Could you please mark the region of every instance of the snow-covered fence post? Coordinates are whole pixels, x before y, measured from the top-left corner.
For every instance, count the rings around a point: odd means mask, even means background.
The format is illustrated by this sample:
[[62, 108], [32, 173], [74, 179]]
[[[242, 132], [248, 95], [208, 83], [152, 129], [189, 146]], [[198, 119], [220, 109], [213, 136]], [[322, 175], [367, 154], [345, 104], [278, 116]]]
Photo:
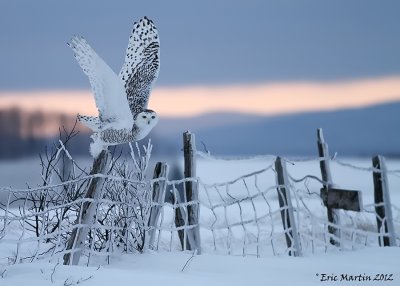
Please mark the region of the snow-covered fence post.
[[287, 244], [289, 251], [289, 255], [298, 256], [302, 256], [300, 241], [294, 217], [294, 213], [291, 198], [290, 191], [290, 187], [285, 162], [282, 162], [281, 157], [277, 157], [275, 163], [277, 189], [281, 215], [283, 225]]
[[[201, 248], [200, 241], [199, 218], [199, 212], [200, 210], [198, 200], [198, 188], [197, 184], [196, 175], [196, 152], [195, 135], [189, 131], [183, 132], [184, 167], [184, 177], [192, 180], [185, 182], [185, 186], [186, 202], [190, 204], [187, 207], [188, 226], [195, 226], [187, 231], [188, 237], [187, 245], [189, 250], [195, 250], [196, 248], [198, 254], [200, 254]], [[193, 180], [196, 180], [194, 183]]]
[[396, 237], [393, 222], [390, 197], [388, 185], [388, 181], [386, 171], [386, 166], [384, 157], [380, 156], [376, 156], [372, 158], [372, 162], [374, 170], [373, 173], [374, 191], [375, 211], [379, 236], [379, 246], [396, 246]]
[[[328, 145], [324, 139], [323, 132], [322, 128], [317, 128], [317, 137], [318, 151], [320, 159], [320, 164], [321, 174], [323, 182], [323, 187], [328, 196], [329, 189], [333, 187], [333, 182], [330, 167], [330, 161]], [[340, 241], [340, 230], [328, 224], [328, 231], [333, 237], [330, 238], [330, 243], [333, 245], [340, 246], [339, 239]], [[338, 210], [336, 210], [327, 205], [327, 214], [329, 223], [337, 225], [339, 222], [339, 215]], [[336, 239], [332, 238], [335, 237]]]
[[168, 166], [166, 162], [157, 162], [154, 172], [153, 179], [158, 179], [153, 183], [152, 192], [152, 199], [153, 205], [151, 209], [149, 220], [149, 239], [148, 243], [149, 247], [153, 248], [155, 239], [156, 229], [155, 228], [160, 215], [161, 208], [165, 201], [167, 181], [168, 175]]
[[[79, 214], [80, 214], [76, 220], [75, 224], [76, 226], [73, 231], [68, 241], [66, 249], [72, 251], [65, 254], [63, 258], [64, 260], [64, 265], [77, 265], [79, 262], [80, 256], [84, 246], [86, 238], [89, 232], [89, 228], [96, 208], [96, 203], [92, 204], [90, 201], [85, 201], [82, 205]], [[103, 150], [99, 155], [94, 161], [90, 175], [99, 174], [104, 173], [108, 162], [109, 154], [108, 150]], [[101, 189], [101, 184], [102, 178], [92, 178], [87, 191], [85, 195], [85, 199], [98, 199]]]
[[[171, 204], [175, 210], [174, 220], [175, 226], [178, 230], [177, 230], [180, 243], [182, 247], [182, 251], [186, 249], [186, 244], [185, 240], [186, 234], [185, 226], [186, 226], [185, 220], [186, 216], [186, 208], [183, 204], [184, 202], [183, 198], [184, 188], [184, 183], [173, 183], [170, 190], [167, 190], [165, 196], [165, 202]], [[170, 167], [168, 177], [174, 181], [179, 181], [183, 179], [182, 169], [180, 167], [178, 163], [173, 163]]]
[[187, 237], [187, 232], [185, 228], [186, 224], [188, 223], [184, 221], [187, 216], [187, 208], [181, 205], [184, 203], [183, 197], [182, 199], [184, 188], [179, 188], [176, 185], [174, 186], [175, 190], [172, 190], [171, 195], [172, 195], [172, 199], [171, 203], [175, 206], [175, 225], [178, 230], [177, 229], [179, 239], [182, 247], [182, 251], [187, 249], [187, 239], [185, 240], [186, 235]]

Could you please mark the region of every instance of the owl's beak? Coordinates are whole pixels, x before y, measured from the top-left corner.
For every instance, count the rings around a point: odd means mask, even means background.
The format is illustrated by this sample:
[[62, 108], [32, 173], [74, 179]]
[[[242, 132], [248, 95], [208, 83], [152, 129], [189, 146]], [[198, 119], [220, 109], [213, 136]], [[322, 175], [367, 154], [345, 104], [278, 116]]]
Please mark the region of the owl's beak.
[[150, 124], [150, 120], [148, 120], [148, 126]]

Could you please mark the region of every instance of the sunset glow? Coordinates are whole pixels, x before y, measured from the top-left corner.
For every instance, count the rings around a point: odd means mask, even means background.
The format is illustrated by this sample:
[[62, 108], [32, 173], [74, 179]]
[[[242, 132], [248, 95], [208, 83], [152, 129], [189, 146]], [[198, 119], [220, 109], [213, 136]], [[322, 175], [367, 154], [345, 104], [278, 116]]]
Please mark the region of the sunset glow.
[[[400, 77], [396, 77], [329, 83], [307, 82], [294, 82], [248, 85], [209, 87], [191, 87], [155, 88], [150, 100], [149, 108], [156, 110], [161, 116], [176, 117], [193, 116], [210, 112], [238, 112], [265, 115], [273, 115], [313, 111], [331, 110], [345, 108], [360, 107], [395, 101], [400, 101]], [[44, 91], [8, 92], [4, 91], [0, 92], [0, 108], [18, 107], [30, 111], [39, 110], [74, 114], [79, 113], [91, 115], [98, 115], [94, 100], [89, 90], [50, 90]]]

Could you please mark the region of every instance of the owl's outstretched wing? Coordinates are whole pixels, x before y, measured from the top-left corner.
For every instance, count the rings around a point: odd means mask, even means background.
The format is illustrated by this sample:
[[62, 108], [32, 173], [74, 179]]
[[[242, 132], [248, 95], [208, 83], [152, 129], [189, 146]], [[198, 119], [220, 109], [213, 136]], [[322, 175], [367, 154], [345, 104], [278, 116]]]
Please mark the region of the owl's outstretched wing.
[[74, 36], [68, 44], [72, 49], [75, 57], [82, 69], [89, 79], [99, 113], [100, 120], [104, 122], [111, 122], [115, 128], [131, 128], [133, 124], [133, 118], [128, 105], [124, 84], [121, 80], [104, 61], [100, 58], [83, 37]]
[[159, 38], [157, 29], [151, 20], [145, 17], [136, 22], [135, 23], [129, 41], [124, 64], [119, 74], [119, 76], [125, 84], [125, 86], [127, 97], [132, 114], [136, 114], [147, 108], [150, 93], [153, 85], [158, 76], [159, 69], [160, 65], [159, 58], [160, 53], [159, 48]]

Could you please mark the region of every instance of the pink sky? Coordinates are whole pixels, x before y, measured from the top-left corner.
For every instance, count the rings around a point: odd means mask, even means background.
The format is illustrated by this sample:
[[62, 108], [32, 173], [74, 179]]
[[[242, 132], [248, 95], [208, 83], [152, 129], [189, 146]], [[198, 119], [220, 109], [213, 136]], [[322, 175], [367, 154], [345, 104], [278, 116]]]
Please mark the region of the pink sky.
[[[345, 108], [360, 107], [400, 100], [400, 76], [326, 83], [314, 82], [288, 82], [252, 85], [205, 87], [191, 87], [157, 88], [153, 91], [148, 108], [156, 110], [161, 116], [178, 117], [193, 116], [209, 112], [215, 112], [224, 111], [249, 113], [263, 115], [273, 115], [300, 112], [330, 110]], [[0, 91], [0, 108], [5, 108], [15, 106], [28, 110], [41, 110], [74, 114], [79, 113], [91, 115], [96, 115], [97, 111], [90, 90], [48, 90], [46, 91], [32, 91], [16, 92]]]

